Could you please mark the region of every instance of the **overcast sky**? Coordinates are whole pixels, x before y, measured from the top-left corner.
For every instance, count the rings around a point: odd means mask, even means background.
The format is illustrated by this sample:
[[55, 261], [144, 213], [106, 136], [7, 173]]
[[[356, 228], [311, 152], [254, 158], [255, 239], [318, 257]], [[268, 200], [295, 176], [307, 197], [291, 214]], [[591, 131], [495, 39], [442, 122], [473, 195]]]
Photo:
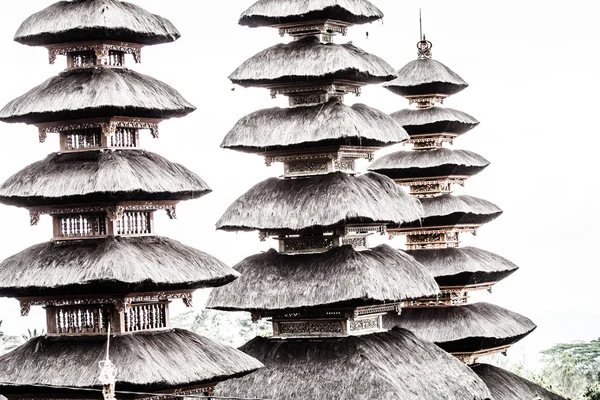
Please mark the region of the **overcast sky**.
[[[508, 0], [501, 2], [372, 0], [385, 13], [384, 21], [352, 28], [347, 37], [338, 37], [337, 42], [353, 41], [358, 46], [387, 60], [395, 69], [416, 58], [419, 6], [423, 9], [424, 32], [433, 43], [433, 57], [450, 67], [471, 85], [466, 90], [446, 100], [446, 106], [469, 113], [482, 122], [479, 127], [455, 141], [455, 148], [472, 150], [490, 160], [493, 165], [455, 192], [478, 196], [494, 202], [505, 211], [499, 219], [479, 230], [478, 237], [464, 237], [463, 243], [495, 252], [520, 265], [520, 270], [494, 288], [494, 294], [478, 294], [475, 299], [492, 302], [530, 317], [539, 328], [520, 343], [515, 352], [540, 350], [558, 342], [593, 339], [600, 336], [600, 312], [596, 306], [599, 276], [597, 252], [598, 205], [597, 172], [599, 138], [596, 97], [600, 90], [596, 52], [599, 40], [596, 1], [545, 2]], [[208, 252], [232, 265], [247, 256], [267, 249], [275, 243], [259, 243], [257, 233], [218, 233], [213, 226], [229, 204], [260, 180], [283, 173], [281, 164], [267, 168], [260, 157], [219, 149], [220, 141], [237, 120], [256, 109], [286, 105], [286, 99], [271, 100], [267, 90], [234, 88], [226, 76], [248, 57], [288, 38], [280, 38], [276, 30], [238, 27], [237, 17], [253, 0], [200, 1], [184, 0], [139, 0], [131, 1], [174, 22], [183, 36], [175, 43], [143, 49], [143, 64], [130, 66], [172, 85], [199, 109], [187, 117], [161, 123], [161, 139], [144, 136], [141, 145], [193, 170], [206, 180], [214, 192], [201, 199], [179, 205], [177, 221], [157, 218], [158, 232]], [[48, 65], [46, 50], [19, 45], [11, 40], [23, 19], [53, 2], [44, 0], [3, 3], [0, 15], [0, 49], [3, 55], [0, 97], [1, 106], [63, 69], [67, 62], [60, 56], [55, 66]], [[0, 181], [58, 148], [58, 140], [53, 136], [44, 144], [38, 144], [36, 127], [4, 124], [0, 126]], [[0, 232], [0, 255], [2, 259], [51, 237], [50, 217], [43, 218], [38, 227], [29, 227], [28, 211], [0, 206], [0, 215], [4, 228]], [[364, 88], [362, 97], [347, 97], [346, 103], [362, 102], [390, 113], [407, 107], [407, 101], [378, 86]], [[42, 311], [37, 309], [29, 318], [20, 318], [16, 301], [1, 300], [0, 316], [7, 331], [15, 333], [45, 323]], [[401, 248], [404, 239], [396, 239], [391, 244]], [[399, 145], [383, 152], [400, 149]]]

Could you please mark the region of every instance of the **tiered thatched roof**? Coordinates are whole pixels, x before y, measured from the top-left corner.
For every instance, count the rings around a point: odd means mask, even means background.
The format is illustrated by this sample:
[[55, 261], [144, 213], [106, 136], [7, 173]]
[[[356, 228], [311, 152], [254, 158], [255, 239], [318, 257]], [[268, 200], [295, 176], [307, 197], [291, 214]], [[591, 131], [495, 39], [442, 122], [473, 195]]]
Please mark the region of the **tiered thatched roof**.
[[351, 306], [377, 304], [427, 296], [436, 296], [439, 292], [438, 287], [430, 274], [411, 257], [386, 245], [382, 245], [365, 251], [357, 251], [348, 246], [334, 248], [324, 253], [300, 255], [289, 255], [281, 254], [273, 250], [246, 258], [234, 267], [242, 275], [236, 282], [212, 291], [207, 307], [223, 310], [240, 310], [251, 311], [297, 309], [324, 306]]
[[[139, 332], [134, 335], [118, 335], [111, 337], [109, 358], [118, 369], [116, 385], [120, 391], [159, 391], [214, 382], [245, 375], [262, 367], [261, 363], [238, 350], [214, 342], [191, 332], [176, 329], [162, 332]], [[10, 382], [15, 384], [10, 386], [0, 384], [0, 391], [6, 395], [23, 393], [43, 393], [59, 395], [61, 389], [48, 389], [32, 388], [31, 385], [46, 385], [77, 388], [100, 388], [98, 363], [106, 357], [106, 336], [54, 337], [36, 337], [14, 351], [0, 357], [0, 382]]]
[[452, 95], [464, 89], [469, 85], [462, 78], [443, 64], [430, 58], [425, 58], [412, 61], [407, 64], [398, 71], [398, 77], [384, 85], [387, 89], [402, 96], [431, 95], [435, 94]]
[[508, 260], [496, 254], [480, 249], [473, 247], [462, 247], [460, 248], [432, 249], [424, 251], [420, 250], [406, 251], [411, 255], [419, 262], [423, 264], [434, 277], [440, 286], [458, 286], [497, 282], [505, 278], [517, 270], [517, 266]]
[[515, 343], [533, 331], [537, 327], [532, 321], [521, 315], [492, 304], [484, 303], [474, 303], [460, 306], [403, 309], [401, 315], [390, 313], [384, 317], [384, 327], [389, 328], [397, 326], [411, 331], [421, 338], [435, 343], [448, 352], [468, 352], [508, 345]]
[[76, 0], [72, 1], [60, 1], [32, 15], [23, 22], [15, 35], [15, 41], [23, 44], [39, 46], [53, 44], [97, 40], [105, 40], [120, 41], [150, 45], [175, 41], [180, 35], [176, 28], [165, 18], [150, 13], [136, 5], [116, 0]]
[[160, 237], [109, 237], [102, 239], [93, 239], [77, 241], [47, 242], [33, 246], [8, 258], [0, 263], [0, 295], [12, 297], [29, 296], [123, 293], [159, 291], [183, 289], [192, 289], [219, 286], [233, 281], [239, 274], [217, 259], [205, 253], [171, 239]]
[[491, 396], [486, 386], [468, 367], [431, 343], [420, 339], [406, 330], [396, 329], [392, 331], [361, 336], [330, 339], [298, 339], [276, 340], [257, 337], [239, 349], [265, 363], [265, 368], [244, 377], [219, 384], [216, 389], [217, 396], [239, 396], [242, 392], [245, 397], [286, 400], [305, 399], [327, 399], [346, 400], [369, 399], [403, 400], [450, 399], [489, 400]]
[[472, 176], [480, 172], [489, 165], [489, 161], [477, 154], [466, 150], [455, 150], [444, 148], [439, 148], [431, 150], [411, 151], [399, 151], [383, 156], [370, 165], [369, 170], [380, 173], [394, 179], [449, 176], [451, 175]]
[[421, 207], [418, 201], [407, 194], [390, 179], [380, 174], [372, 173], [356, 176], [337, 172], [308, 178], [291, 179], [270, 178], [256, 185], [230, 205], [217, 224], [218, 229], [234, 231], [247, 230], [280, 230], [284, 229], [299, 230], [316, 227], [326, 227], [345, 223], [392, 222], [417, 221], [422, 215]]
[[423, 219], [419, 222], [408, 223], [401, 226], [405, 227], [421, 226], [428, 227], [467, 224], [484, 224], [492, 221], [502, 214], [502, 210], [489, 201], [471, 196], [463, 195], [457, 196], [447, 194], [429, 198], [423, 198], [419, 199], [423, 207], [424, 213]]
[[403, 126], [410, 135], [417, 135], [439, 133], [451, 133], [459, 135], [465, 133], [480, 124], [475, 118], [466, 113], [449, 108], [435, 107], [426, 109], [404, 109], [390, 114], [399, 124]]
[[495, 366], [487, 364], [475, 364], [470, 367], [485, 383], [491, 392], [494, 400], [532, 400], [536, 399], [551, 400], [565, 400], [567, 399], [549, 391], [515, 374]]
[[233, 83], [248, 87], [276, 84], [302, 83], [317, 80], [341, 79], [362, 83], [379, 83], [391, 80], [396, 77], [396, 73], [390, 65], [380, 58], [365, 52], [350, 43], [344, 44], [322, 43], [315, 37], [308, 37], [303, 39], [273, 46], [258, 53], [247, 60], [232, 73], [229, 77]]
[[11, 177], [0, 186], [0, 202], [8, 205], [25, 206], [71, 204], [90, 202], [138, 200], [185, 200], [199, 197], [211, 191], [205, 182], [195, 174], [179, 164], [173, 163], [156, 154], [142, 150], [129, 150], [107, 151], [93, 151], [66, 153], [52, 153], [46, 159], [33, 163]]
[[293, 0], [259, 0], [240, 15], [239, 24], [252, 27], [267, 26], [285, 23], [321, 20], [330, 19], [355, 24], [360, 24], [375, 21], [383, 17], [383, 13], [367, 0], [305, 0], [301, 1]]
[[273, 108], [260, 110], [241, 118], [223, 140], [221, 147], [253, 153], [258, 153], [282, 149], [289, 150], [295, 148], [312, 147], [322, 147], [340, 145], [367, 146], [381, 146], [398, 143], [407, 140], [408, 136], [402, 127], [386, 114], [363, 104], [356, 104], [352, 106], [345, 105], [339, 100], [333, 99], [326, 103], [313, 106], [289, 108]]
[[0, 112], [0, 120], [7, 122], [39, 123], [100, 117], [111, 117], [116, 116], [154, 118], [167, 118], [185, 116], [196, 108], [188, 102], [172, 87], [154, 78], [123, 68], [79, 68], [65, 71], [39, 85], [23, 95], [9, 102]]

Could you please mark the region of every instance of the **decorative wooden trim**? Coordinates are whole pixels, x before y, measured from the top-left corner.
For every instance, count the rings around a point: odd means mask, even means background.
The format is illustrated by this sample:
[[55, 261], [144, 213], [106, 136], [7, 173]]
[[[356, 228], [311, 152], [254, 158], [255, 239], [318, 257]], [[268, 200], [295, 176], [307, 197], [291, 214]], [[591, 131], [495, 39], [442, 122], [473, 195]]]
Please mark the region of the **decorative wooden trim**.
[[282, 24], [276, 24], [271, 26], [279, 29], [280, 36], [289, 35], [297, 39], [307, 36], [321, 35], [329, 37], [326, 40], [330, 41], [332, 36], [338, 34], [345, 36], [347, 33], [347, 28], [353, 25], [352, 23], [330, 19], [324, 19], [326, 20], [321, 20], [306, 22], [297, 22]]
[[21, 315], [26, 316], [29, 312], [31, 306], [62, 306], [77, 305], [112, 304], [120, 311], [124, 310], [133, 303], [163, 301], [177, 299], [182, 299], [186, 306], [191, 307], [193, 290], [176, 290], [174, 291], [161, 291], [153, 292], [133, 293], [125, 295], [110, 294], [66, 296], [23, 297], [16, 298], [20, 302], [21, 310]]
[[144, 45], [142, 44], [124, 42], [110, 41], [92, 41], [90, 42], [84, 42], [64, 43], [45, 46], [47, 47], [49, 55], [49, 63], [54, 64], [58, 55], [68, 55], [68, 53], [88, 51], [94, 51], [96, 58], [96, 62], [95, 66], [107, 66], [107, 59], [110, 51], [122, 52], [125, 54], [130, 54], [133, 56], [136, 63], [141, 63], [141, 50]]
[[68, 131], [74, 131], [78, 130], [100, 128], [105, 136], [110, 136], [115, 134], [117, 128], [148, 129], [154, 138], [159, 138], [158, 125], [163, 119], [142, 118], [122, 117], [115, 116], [110, 118], [101, 118], [77, 120], [35, 124], [39, 131], [39, 137], [40, 143], [44, 143], [49, 133], [60, 133]]
[[[342, 80], [337, 80], [333, 81], [320, 81], [301, 83], [278, 83], [274, 84], [270, 83], [259, 86], [269, 89], [272, 98], [282, 95], [290, 97], [305, 97], [305, 100], [296, 100], [290, 99], [290, 106], [313, 104], [318, 104], [332, 97], [339, 97], [348, 94], [354, 94], [358, 96], [361, 94], [361, 87], [366, 85], [366, 83]], [[328, 94], [329, 96], [322, 97], [314, 96], [320, 94]]]
[[506, 355], [508, 350], [512, 345], [507, 345], [471, 352], [451, 352], [451, 354], [466, 364], [473, 364], [477, 362], [478, 358], [485, 356], [494, 354], [499, 353]]
[[30, 215], [30, 223], [33, 227], [38, 224], [41, 215], [49, 215], [53, 216], [58, 215], [87, 213], [100, 212], [105, 212], [109, 220], [113, 222], [122, 217], [125, 212], [141, 212], [146, 211], [150, 212], [162, 210], [165, 210], [170, 219], [176, 219], [176, 206], [179, 201], [152, 201], [148, 202], [122, 202], [115, 204], [91, 205], [75, 205], [53, 206], [41, 206], [28, 208]]

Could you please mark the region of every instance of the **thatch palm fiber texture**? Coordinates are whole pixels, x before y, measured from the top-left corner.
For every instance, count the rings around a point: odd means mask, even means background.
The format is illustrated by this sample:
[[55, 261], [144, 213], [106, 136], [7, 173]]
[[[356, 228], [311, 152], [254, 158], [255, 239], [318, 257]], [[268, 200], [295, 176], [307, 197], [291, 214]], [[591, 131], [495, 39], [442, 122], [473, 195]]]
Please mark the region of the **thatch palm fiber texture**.
[[397, 73], [398, 77], [384, 85], [387, 89], [397, 94], [404, 96], [434, 94], [439, 94], [452, 95], [466, 88], [469, 85], [458, 75], [443, 64], [435, 60], [426, 58], [411, 61], [403, 67]]
[[124, 293], [158, 291], [182, 289], [193, 289], [217, 286], [233, 281], [239, 274], [216, 258], [172, 239], [160, 237], [110, 237], [101, 239], [59, 242], [48, 242], [35, 245], [0, 262], [0, 296], [31, 296], [104, 293]]
[[284, 149], [334, 145], [373, 146], [380, 146], [399, 143], [408, 139], [408, 135], [402, 127], [386, 114], [363, 104], [348, 106], [333, 98], [327, 103], [313, 106], [286, 108], [273, 108], [260, 110], [241, 118], [223, 140], [221, 147], [248, 152], [257, 153], [280, 149]]
[[[120, 390], [166, 390], [223, 380], [244, 375], [262, 367], [262, 364], [238, 350], [214, 342], [196, 334], [183, 330], [176, 329], [162, 332], [139, 332], [134, 335], [118, 335], [111, 337], [109, 357], [118, 369], [116, 385]], [[99, 336], [61, 337], [36, 337], [12, 352], [0, 357], [0, 382], [10, 382], [17, 386], [8, 386], [0, 385], [0, 389], [4, 394], [19, 393], [29, 393], [27, 387], [31, 385], [50, 385], [75, 388], [100, 387], [98, 363], [106, 357], [106, 336]]]
[[239, 348], [265, 364], [265, 368], [244, 377], [219, 384], [216, 389], [217, 396], [236, 396], [243, 392], [246, 397], [267, 398], [283, 400], [313, 399], [332, 400], [382, 399], [391, 400], [453, 399], [488, 400], [491, 396], [485, 384], [466, 366], [433, 344], [418, 338], [407, 330], [396, 329], [386, 332], [353, 337], [322, 339], [299, 339], [277, 340], [258, 337]]
[[476, 127], [480, 123], [475, 118], [464, 112], [449, 108], [440, 107], [436, 106], [428, 109], [405, 109], [389, 114], [393, 119], [405, 128], [409, 135], [444, 133], [463, 134]]
[[423, 207], [424, 212], [421, 224], [417, 223], [407, 223], [406, 226], [438, 226], [466, 224], [484, 224], [492, 221], [502, 214], [502, 210], [489, 201], [471, 196], [463, 195], [456, 196], [448, 194], [439, 196], [419, 199]]
[[382, 18], [383, 14], [380, 10], [367, 0], [259, 0], [242, 13], [239, 21], [240, 25], [254, 27], [275, 25], [276, 24], [331, 19], [356, 24], [360, 24], [375, 21]]
[[471, 176], [480, 172], [489, 165], [489, 161], [477, 154], [466, 150], [456, 150], [444, 148], [440, 148], [432, 150], [408, 151], [399, 151], [383, 156], [370, 165], [369, 170], [383, 174], [393, 179], [421, 177], [431, 177], [455, 175], [462, 175]]
[[313, 81], [342, 79], [366, 84], [371, 83], [381, 83], [395, 78], [396, 74], [392, 67], [379, 57], [369, 54], [350, 43], [344, 44], [322, 43], [315, 37], [308, 37], [303, 39], [273, 46], [254, 55], [237, 68], [229, 77], [233, 83], [246, 87], [258, 87], [274, 84], [300, 83]]
[[171, 162], [156, 154], [142, 150], [99, 150], [93, 151], [66, 153], [52, 153], [43, 160], [33, 163], [11, 177], [0, 186], [0, 203], [19, 206], [28, 206], [62, 204], [71, 204], [87, 202], [163, 200], [184, 200], [201, 197], [211, 190], [201, 178], [181, 165]]
[[454, 286], [492, 282], [496, 282], [507, 277], [519, 268], [508, 260], [496, 254], [480, 249], [473, 247], [461, 247], [459, 248], [452, 248], [406, 251], [426, 268], [434, 277], [441, 286]]
[[475, 351], [514, 343], [534, 330], [536, 326], [532, 321], [521, 315], [492, 304], [484, 303], [475, 303], [459, 306], [403, 309], [401, 315], [390, 313], [384, 316], [384, 327], [389, 329], [397, 326], [411, 331], [422, 339], [434, 342], [447, 351]]
[[28, 17], [21, 25], [15, 35], [15, 41], [23, 44], [40, 46], [52, 44], [99, 40], [122, 41], [149, 45], [176, 41], [180, 36], [178, 31], [169, 20], [157, 15], [152, 14], [138, 6], [130, 3], [116, 0], [74, 0], [72, 1], [60, 1]]
[[438, 286], [430, 274], [410, 256], [385, 244], [365, 251], [357, 251], [349, 246], [338, 247], [323, 253], [300, 255], [291, 255], [281, 254], [272, 249], [267, 252], [248, 257], [234, 267], [241, 274], [240, 278], [233, 283], [212, 291], [206, 307], [222, 310], [241, 310], [245, 311], [299, 309], [322, 306], [347, 305], [351, 306], [377, 304], [427, 296], [434, 296], [439, 293]]
[[167, 118], [185, 116], [196, 108], [185, 100], [179, 92], [161, 81], [128, 69], [114, 68], [83, 68], [64, 71], [48, 80], [8, 103], [0, 112], [0, 121], [11, 122], [38, 123], [98, 117], [109, 117], [118, 116], [148, 118]]
[[270, 178], [254, 186], [231, 205], [217, 223], [217, 228], [232, 231], [269, 229], [274, 230], [286, 229], [299, 230], [316, 227], [327, 227], [347, 223], [376, 222], [401, 222], [418, 220], [422, 215], [422, 210], [418, 200], [410, 197], [390, 179], [380, 174], [372, 173], [356, 176], [338, 172], [329, 174], [297, 179]]
[[526, 400], [542, 398], [544, 400], [566, 400], [566, 399], [513, 373], [492, 365], [486, 364], [475, 364], [470, 367], [485, 383], [491, 392], [494, 400]]

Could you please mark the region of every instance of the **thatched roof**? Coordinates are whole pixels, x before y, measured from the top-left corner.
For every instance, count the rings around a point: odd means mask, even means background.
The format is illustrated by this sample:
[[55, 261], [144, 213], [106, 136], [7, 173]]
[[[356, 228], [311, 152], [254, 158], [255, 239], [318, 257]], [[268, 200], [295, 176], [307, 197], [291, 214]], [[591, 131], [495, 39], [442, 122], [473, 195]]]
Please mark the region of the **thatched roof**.
[[493, 396], [493, 400], [533, 400], [541, 398], [543, 400], [566, 400], [566, 399], [513, 373], [492, 365], [486, 364], [474, 364], [470, 368], [485, 382]]
[[489, 165], [489, 161], [476, 153], [464, 150], [456, 150], [444, 148], [439, 148], [431, 150], [409, 151], [399, 151], [383, 156], [370, 165], [369, 170], [380, 173], [394, 179], [425, 177], [434, 177], [454, 175], [471, 176], [475, 175], [483, 170]]
[[252, 27], [267, 26], [279, 24], [330, 19], [355, 24], [361, 24], [378, 20], [383, 17], [383, 13], [367, 0], [306, 0], [302, 1], [292, 0], [259, 0], [241, 14], [239, 24]]
[[381, 400], [465, 399], [474, 400], [490, 399], [491, 395], [485, 385], [468, 367], [433, 344], [418, 338], [407, 330], [396, 329], [392, 331], [352, 337], [324, 339], [295, 339], [279, 340], [257, 337], [239, 349], [261, 361], [265, 368], [239, 379], [223, 382], [216, 387], [216, 396], [236, 396], [243, 392], [245, 397], [285, 400], [310, 399], [363, 400]]
[[231, 205], [217, 223], [217, 228], [230, 231], [251, 230], [270, 230], [287, 229], [298, 230], [315, 227], [324, 227], [347, 223], [374, 222], [401, 222], [418, 220], [422, 215], [421, 207], [418, 201], [407, 194], [390, 179], [380, 174], [372, 173], [355, 176], [338, 172], [329, 174], [297, 179], [270, 178], [254, 186]]
[[476, 303], [458, 306], [403, 309], [401, 315], [390, 313], [384, 316], [384, 327], [389, 329], [395, 326], [410, 330], [418, 336], [425, 340], [432, 341], [448, 352], [466, 352], [475, 351], [513, 344], [533, 331], [537, 327], [532, 321], [521, 315], [492, 304], [484, 303]]
[[35, 245], [0, 262], [0, 295], [9, 297], [104, 293], [126, 293], [189, 289], [219, 286], [233, 281], [239, 274], [216, 258], [172, 239], [160, 237], [108, 237], [108, 238], [58, 242], [48, 242]]
[[406, 129], [409, 135], [417, 135], [437, 133], [451, 133], [459, 135], [465, 133], [478, 125], [480, 122], [468, 114], [454, 109], [436, 106], [428, 109], [404, 109], [390, 114], [390, 116]]
[[183, 116], [196, 109], [174, 89], [161, 81], [128, 69], [116, 68], [82, 68], [67, 70], [37, 86], [25, 94], [9, 102], [0, 112], [0, 120], [7, 122], [39, 123], [66, 120], [118, 116], [162, 119]]
[[363, 83], [379, 83], [393, 79], [396, 75], [392, 67], [379, 57], [369, 54], [350, 43], [344, 44], [322, 43], [315, 37], [308, 37], [303, 39], [273, 46], [254, 55], [237, 68], [229, 77], [233, 83], [246, 87], [253, 87], [274, 84], [304, 83], [308, 80], [323, 80], [340, 79]]
[[363, 104], [347, 106], [335, 98], [326, 103], [314, 106], [287, 108], [273, 108], [260, 110], [241, 118], [223, 140], [221, 147], [253, 153], [258, 153], [281, 149], [338, 145], [371, 146], [383, 146], [402, 142], [408, 139], [407, 132], [386, 114]]
[[181, 35], [168, 19], [152, 14], [138, 6], [133, 4], [116, 0], [75, 0], [73, 1], [60, 1], [28, 17], [21, 25], [15, 35], [14, 40], [22, 44], [42, 46], [52, 44], [99, 40], [122, 41], [149, 45], [176, 41]]
[[438, 286], [429, 273], [411, 257], [386, 245], [382, 245], [365, 251], [358, 251], [349, 246], [338, 247], [323, 253], [300, 255], [289, 255], [281, 254], [272, 249], [267, 252], [248, 257], [234, 267], [242, 276], [235, 282], [212, 291], [206, 307], [222, 310], [237, 310], [248, 311], [298, 309], [331, 305], [369, 305], [435, 295], [439, 293]]
[[404, 224], [403, 226], [440, 226], [466, 224], [484, 224], [492, 221], [502, 214], [502, 210], [492, 203], [486, 200], [471, 196], [463, 195], [456, 196], [448, 194], [429, 198], [423, 198], [419, 199], [424, 209], [424, 215], [422, 220], [417, 222]]
[[52, 153], [43, 160], [33, 163], [11, 177], [0, 186], [0, 203], [18, 206], [26, 206], [72, 204], [90, 202], [146, 200], [182, 200], [198, 198], [211, 191], [202, 179], [181, 165], [173, 163], [158, 155], [147, 151], [137, 150], [105, 150], [65, 153]]
[[517, 266], [508, 260], [496, 254], [480, 249], [473, 247], [462, 247], [458, 248], [453, 248], [406, 251], [419, 262], [423, 264], [434, 277], [440, 286], [453, 286], [472, 285], [486, 283], [497, 282], [505, 278], [517, 270]]
[[435, 60], [428, 58], [412, 60], [398, 71], [398, 76], [395, 80], [388, 82], [383, 86], [394, 93], [405, 96], [440, 94], [451, 95], [465, 89], [468, 85], [462, 78], [443, 64]]
[[[214, 342], [191, 332], [177, 329], [161, 332], [149, 332], [112, 336], [110, 342], [110, 359], [118, 369], [116, 387], [123, 391], [158, 391], [219, 381], [244, 375], [262, 367], [261, 363], [240, 351]], [[50, 385], [77, 388], [100, 387], [98, 363], [106, 357], [106, 336], [57, 337], [36, 337], [15, 350], [0, 357], [0, 382], [14, 382], [14, 386], [0, 385], [0, 391], [6, 395], [41, 391], [50, 394], [52, 389], [34, 389], [29, 385]]]

